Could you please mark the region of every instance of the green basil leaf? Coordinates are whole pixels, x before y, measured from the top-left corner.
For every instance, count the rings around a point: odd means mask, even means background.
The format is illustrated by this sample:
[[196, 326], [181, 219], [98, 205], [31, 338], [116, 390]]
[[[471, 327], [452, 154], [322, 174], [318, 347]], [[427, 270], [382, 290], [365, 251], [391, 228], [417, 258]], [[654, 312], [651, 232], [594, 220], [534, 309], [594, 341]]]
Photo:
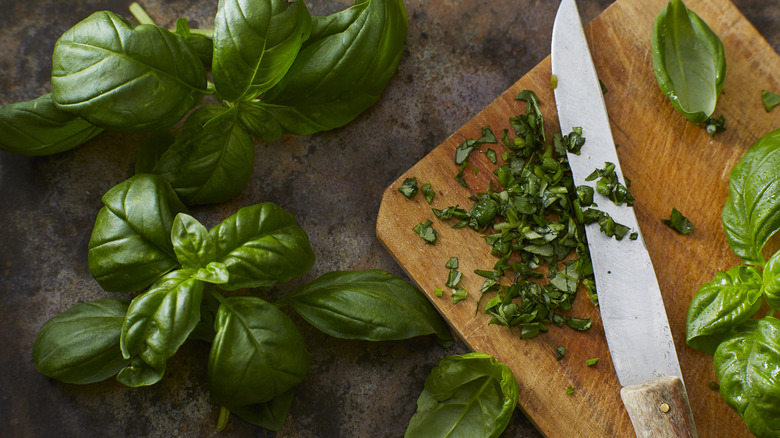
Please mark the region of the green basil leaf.
[[122, 355], [120, 348], [120, 336], [123, 320], [130, 301], [113, 298], [106, 298], [100, 300], [77, 304], [46, 322], [38, 332], [33, 347], [33, 359], [38, 370], [48, 377], [69, 383], [84, 384], [100, 381], [113, 376], [129, 363]]
[[286, 133], [306, 135], [343, 126], [376, 102], [395, 71], [402, 54], [408, 26], [406, 11], [402, 0], [357, 0], [352, 7], [326, 17], [312, 17], [312, 31], [289, 71], [276, 86], [272, 88], [263, 96], [261, 106], [276, 119]]
[[99, 211], [88, 246], [89, 271], [103, 288], [111, 292], [134, 292], [149, 286], [165, 274], [179, 265], [171, 241], [171, 231], [175, 215], [187, 210], [168, 183], [158, 176], [142, 174], [134, 176], [110, 189], [103, 197], [104, 208]]
[[720, 387], [720, 393], [725, 402], [743, 418], [748, 429], [757, 437], [780, 437], [780, 417], [777, 413], [780, 409], [780, 374], [777, 367], [780, 361], [780, 320], [772, 317], [766, 317], [760, 320], [750, 320], [735, 330], [734, 334], [719, 345], [714, 356], [714, 367]]
[[213, 403], [232, 409], [236, 407], [265, 403], [288, 392], [300, 383], [308, 370], [310, 359], [302, 336], [292, 321], [272, 304], [255, 297], [233, 297], [222, 301], [215, 324], [217, 331], [209, 356], [208, 369], [210, 396]]
[[145, 24], [136, 26], [117, 14], [102, 10], [91, 15], [64, 33], [54, 47], [52, 79], [53, 98], [60, 109], [77, 115], [100, 127], [122, 131], [151, 131], [173, 125], [195, 106], [207, 91], [206, 72], [200, 60], [183, 38], [161, 27]]
[[687, 8], [681, 0], [670, 0], [665, 9], [661, 11], [656, 19], [651, 40], [652, 45], [653, 65], [658, 85], [671, 101], [676, 110], [696, 124], [703, 122], [713, 113], [724, 83], [726, 68], [726, 59], [722, 42], [718, 37], [697, 14]]
[[232, 408], [231, 412], [248, 422], [273, 431], [279, 431], [282, 427], [287, 417], [288, 412], [294, 398], [295, 388], [294, 388], [264, 403], [254, 404]]
[[777, 106], [780, 105], [780, 94], [774, 93], [770, 91], [766, 90], [762, 90], [762, 102], [767, 113]]
[[211, 262], [206, 267], [198, 269], [193, 275], [195, 279], [209, 283], [216, 284], [225, 284], [229, 282], [229, 272], [223, 263], [215, 262]]
[[117, 379], [126, 385], [134, 387], [154, 384], [161, 379], [164, 372], [167, 359], [173, 356], [200, 320], [200, 306], [204, 284], [192, 278], [192, 273], [188, 270], [179, 270], [170, 273], [151, 286], [149, 290], [133, 299], [124, 320], [120, 342], [121, 349], [125, 358], [133, 359], [132, 363], [120, 372]]
[[330, 272], [288, 294], [281, 302], [288, 304], [307, 321], [320, 330], [332, 336], [345, 339], [357, 339], [373, 341], [405, 339], [421, 335], [434, 334], [442, 345], [449, 346], [453, 341], [449, 328], [427, 298], [409, 283], [401, 278], [381, 270], [353, 271]]
[[763, 302], [761, 298], [762, 274], [755, 267], [742, 265], [733, 268], [726, 272], [718, 272], [712, 281], [702, 285], [690, 303], [687, 318], [687, 344], [694, 348], [712, 354], [723, 337], [733, 328], [744, 322], [757, 312]]
[[769, 259], [764, 267], [763, 274], [763, 278], [762, 293], [767, 302], [775, 311], [780, 310], [780, 251], [778, 251]]
[[99, 128], [80, 118], [59, 110], [54, 103], [49, 93], [33, 100], [0, 106], [0, 150], [27, 156], [40, 156], [58, 153], [72, 149], [76, 147], [103, 131]]
[[179, 213], [174, 220], [171, 233], [172, 245], [179, 263], [185, 268], [199, 268], [204, 267], [215, 260], [216, 256], [216, 245], [212, 237], [204, 226], [193, 217], [185, 213]]
[[732, 250], [746, 263], [760, 266], [764, 264], [762, 249], [770, 237], [780, 229], [780, 200], [776, 195], [780, 188], [780, 128], [766, 135], [753, 145], [732, 169], [730, 175], [729, 194], [722, 212], [722, 219], [728, 242]]
[[226, 202], [247, 186], [254, 164], [254, 145], [251, 137], [237, 121], [237, 111], [218, 106], [207, 105], [198, 109], [189, 116], [185, 122], [182, 131], [175, 141], [162, 155], [155, 167], [153, 173], [161, 175], [167, 179], [186, 205], [194, 205]]
[[237, 106], [238, 108], [238, 118], [242, 126], [253, 135], [267, 142], [271, 142], [279, 140], [283, 134], [281, 125], [273, 118], [273, 116], [260, 101], [240, 101]]
[[309, 36], [311, 29], [311, 17], [304, 1], [300, 0], [289, 2], [285, 0], [220, 0], [214, 26], [214, 54], [212, 71], [217, 92], [228, 101], [234, 101], [245, 97], [254, 98], [269, 89], [278, 82], [288, 71], [303, 43]]
[[419, 437], [429, 438], [458, 436], [469, 437], [498, 437], [506, 428], [518, 401], [518, 388], [514, 375], [507, 366], [498, 362], [489, 355], [481, 353], [470, 353], [459, 356], [453, 356], [443, 359], [427, 378], [424, 389], [417, 401], [417, 410], [410, 422], [405, 434], [406, 438]]
[[217, 261], [225, 265], [229, 273], [229, 282], [220, 286], [224, 289], [231, 290], [275, 285], [302, 276], [314, 265], [314, 254], [305, 231], [300, 228], [292, 215], [273, 203], [261, 203], [241, 209], [209, 231], [217, 244]]
[[183, 37], [192, 50], [198, 57], [206, 68], [212, 66], [213, 50], [213, 43], [212, 39], [200, 34], [193, 34], [190, 30], [187, 18], [178, 18], [176, 22], [176, 28], [175, 33]]
[[211, 343], [216, 335], [215, 326], [216, 315], [218, 311], [220, 304], [210, 291], [210, 285], [206, 284], [204, 290], [201, 301], [200, 310], [200, 320], [190, 334], [188, 338], [203, 341]]

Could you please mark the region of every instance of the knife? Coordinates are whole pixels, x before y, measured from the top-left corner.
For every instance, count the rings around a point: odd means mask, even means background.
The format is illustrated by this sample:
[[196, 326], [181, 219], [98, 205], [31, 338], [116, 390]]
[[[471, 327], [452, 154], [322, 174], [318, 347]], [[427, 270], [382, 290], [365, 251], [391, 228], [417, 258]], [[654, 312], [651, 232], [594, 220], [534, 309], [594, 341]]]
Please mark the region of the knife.
[[[597, 194], [598, 209], [607, 213], [618, 223], [625, 225], [638, 235], [636, 240], [624, 239], [619, 241], [604, 234], [596, 222], [585, 227], [595, 276], [601, 317], [611, 357], [621, 386], [621, 398], [638, 437], [697, 437], [696, 430], [659, 287], [633, 208], [625, 205], [618, 206], [605, 197]], [[580, 155], [569, 153], [568, 158], [576, 185], [592, 185], [584, 179], [595, 170], [604, 168], [606, 162], [613, 163], [620, 181], [625, 182], [618, 159], [601, 88], [574, 0], [562, 0], [554, 22], [551, 53], [552, 73], [558, 78], [554, 93], [561, 131], [565, 134], [580, 126], [586, 141]]]

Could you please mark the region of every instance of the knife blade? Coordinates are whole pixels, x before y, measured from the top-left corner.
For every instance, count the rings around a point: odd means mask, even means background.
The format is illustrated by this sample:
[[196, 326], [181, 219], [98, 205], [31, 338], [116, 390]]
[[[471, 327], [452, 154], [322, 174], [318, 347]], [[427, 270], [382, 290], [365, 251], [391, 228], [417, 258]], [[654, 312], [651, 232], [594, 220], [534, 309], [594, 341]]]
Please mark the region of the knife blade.
[[[609, 350], [621, 387], [621, 396], [637, 435], [641, 437], [696, 437], [696, 431], [658, 282], [633, 209], [625, 205], [618, 206], [607, 198], [597, 194], [598, 209], [610, 215], [616, 222], [627, 226], [639, 236], [634, 240], [624, 239], [619, 241], [604, 234], [596, 222], [585, 226], [598, 294], [601, 317]], [[580, 155], [569, 153], [568, 158], [576, 185], [592, 185], [585, 180], [595, 169], [603, 169], [607, 162], [614, 164], [619, 180], [624, 181], [612, 135], [603, 94], [574, 0], [562, 0], [553, 25], [551, 65], [558, 82], [554, 91], [561, 131], [565, 134], [580, 126], [586, 141]]]

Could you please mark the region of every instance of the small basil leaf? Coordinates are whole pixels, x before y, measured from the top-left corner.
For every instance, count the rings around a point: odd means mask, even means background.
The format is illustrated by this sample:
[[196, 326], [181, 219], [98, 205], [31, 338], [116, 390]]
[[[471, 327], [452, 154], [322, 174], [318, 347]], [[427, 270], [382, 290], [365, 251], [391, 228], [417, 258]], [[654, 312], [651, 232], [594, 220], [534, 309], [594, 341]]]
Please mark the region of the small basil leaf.
[[91, 15], [64, 33], [56, 43], [53, 54], [52, 84], [54, 101], [61, 110], [75, 114], [100, 127], [123, 131], [151, 131], [173, 125], [195, 106], [207, 91], [206, 72], [200, 60], [183, 38], [161, 27], [145, 24], [136, 26], [117, 14], [102, 10]]
[[687, 344], [694, 348], [712, 354], [721, 340], [730, 330], [748, 319], [759, 310], [762, 303], [761, 297], [762, 275], [755, 267], [741, 265], [733, 268], [726, 272], [718, 272], [712, 281], [702, 285], [690, 303], [687, 318]]
[[231, 408], [231, 412], [248, 422], [266, 429], [277, 431], [281, 429], [287, 417], [288, 412], [294, 398], [295, 392], [295, 387], [265, 403], [261, 403]]
[[254, 145], [250, 136], [237, 122], [236, 111], [213, 105], [207, 105], [198, 109], [189, 116], [185, 122], [181, 133], [174, 142], [162, 155], [153, 172], [167, 179], [186, 205], [194, 205], [225, 202], [237, 194], [246, 187], [254, 167]]
[[405, 434], [406, 438], [421, 437], [427, 438], [459, 436], [470, 437], [498, 437], [506, 428], [518, 401], [518, 387], [513, 374], [507, 366], [498, 362], [489, 355], [481, 353], [469, 353], [464, 355], [445, 358], [432, 371], [426, 380], [424, 389], [417, 401], [417, 410], [410, 422]]
[[200, 307], [204, 284], [192, 278], [192, 273], [188, 270], [179, 270], [170, 273], [151, 286], [149, 290], [133, 299], [124, 320], [120, 342], [121, 350], [125, 358], [133, 359], [133, 363], [123, 370], [118, 377], [119, 381], [129, 386], [141, 386], [154, 384], [162, 377], [167, 359], [174, 355], [200, 320]]
[[27, 156], [40, 156], [58, 153], [72, 149], [76, 147], [102, 132], [102, 128], [97, 127], [79, 117], [60, 111], [55, 105], [49, 93], [33, 100], [0, 106], [0, 150]]
[[104, 208], [99, 211], [88, 246], [89, 271], [104, 289], [111, 292], [134, 292], [149, 286], [162, 276], [179, 265], [171, 241], [171, 231], [175, 215], [187, 210], [168, 183], [158, 176], [143, 174], [134, 176], [110, 189], [103, 197]]
[[280, 82], [264, 95], [261, 103], [266, 111], [274, 116], [285, 132], [300, 135], [305, 135], [344, 126], [377, 101], [396, 69], [401, 57], [408, 28], [406, 11], [402, 0], [358, 0], [352, 7], [326, 17], [312, 17], [312, 31], [289, 71]]
[[300, 228], [292, 215], [273, 203], [261, 203], [241, 209], [209, 231], [217, 245], [217, 260], [226, 266], [229, 273], [229, 282], [220, 286], [227, 290], [268, 286], [287, 281], [303, 275], [314, 265], [314, 254], [305, 231]]
[[176, 28], [174, 32], [184, 38], [185, 40], [192, 50], [199, 58], [205, 67], [211, 67], [213, 55], [213, 40], [203, 35], [191, 33], [187, 18], [178, 18], [176, 22]]
[[762, 293], [767, 302], [775, 311], [780, 310], [780, 250], [767, 261], [763, 271], [763, 278]]
[[136, 160], [134, 168], [136, 174], [149, 173], [153, 173], [155, 166], [163, 154], [175, 141], [175, 136], [167, 129], [150, 132], [146, 139], [139, 149], [136, 155]]
[[123, 320], [130, 301], [113, 298], [106, 298], [100, 300], [77, 304], [46, 322], [38, 332], [33, 347], [33, 359], [38, 370], [48, 377], [69, 383], [86, 384], [101, 381], [114, 375], [130, 362], [123, 358], [120, 348], [120, 336]]
[[267, 142], [271, 142], [279, 140], [283, 134], [281, 126], [265, 108], [263, 104], [258, 101], [242, 101], [238, 103], [238, 118], [242, 126], [253, 135]]
[[180, 264], [185, 268], [199, 268], [204, 267], [216, 259], [216, 246], [213, 238], [205, 227], [193, 217], [185, 213], [179, 213], [175, 219], [172, 228], [171, 236], [173, 248]]
[[747, 263], [761, 266], [765, 262], [761, 251], [769, 238], [780, 229], [780, 199], [775, 195], [780, 189], [780, 155], [780, 128], [766, 135], [755, 143], [732, 169], [730, 175], [729, 194], [722, 212], [722, 220], [730, 248]]
[[697, 14], [687, 8], [681, 0], [670, 0], [665, 9], [661, 11], [656, 19], [651, 40], [654, 70], [659, 86], [671, 101], [676, 110], [696, 124], [703, 122], [713, 113], [724, 83], [726, 68], [726, 59], [722, 42], [718, 37]]
[[720, 387], [720, 393], [725, 402], [743, 418], [748, 429], [757, 437], [780, 437], [780, 418], [777, 414], [780, 409], [780, 374], [777, 367], [780, 362], [780, 320], [772, 317], [766, 317], [760, 320], [749, 320], [734, 331], [734, 334], [719, 345], [714, 355], [714, 367]]
[[401, 278], [380, 270], [346, 271], [328, 273], [285, 296], [282, 302], [288, 304], [302, 317], [321, 331], [338, 338], [367, 340], [372, 341], [405, 339], [421, 335], [434, 334], [442, 345], [449, 346], [453, 341], [449, 328], [427, 298], [413, 286]]
[[272, 304], [255, 297], [232, 297], [223, 301], [218, 312], [215, 324], [217, 331], [209, 356], [208, 369], [211, 402], [229, 408], [265, 403], [288, 392], [298, 385], [308, 370], [310, 359], [302, 336], [292, 321]]
[[214, 26], [214, 42], [213, 73], [215, 86], [219, 94], [229, 101], [239, 100], [243, 97], [253, 98], [266, 91], [278, 82], [288, 71], [303, 43], [309, 36], [311, 29], [311, 18], [303, 0], [291, 2], [284, 0], [220, 0]]
[[215, 262], [210, 262], [204, 267], [199, 269], [193, 274], [193, 278], [205, 282], [215, 284], [225, 284], [229, 282], [229, 272], [223, 263]]

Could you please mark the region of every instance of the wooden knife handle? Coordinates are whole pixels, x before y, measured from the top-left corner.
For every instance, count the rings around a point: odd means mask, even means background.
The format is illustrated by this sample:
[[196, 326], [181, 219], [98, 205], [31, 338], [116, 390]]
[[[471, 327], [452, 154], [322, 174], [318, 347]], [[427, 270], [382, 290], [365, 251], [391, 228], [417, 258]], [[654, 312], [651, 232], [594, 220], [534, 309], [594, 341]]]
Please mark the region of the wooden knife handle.
[[645, 384], [621, 388], [621, 397], [628, 413], [637, 436], [641, 438], [649, 437], [660, 438], [696, 438], [697, 434], [688, 398], [682, 382], [678, 377], [667, 377]]

